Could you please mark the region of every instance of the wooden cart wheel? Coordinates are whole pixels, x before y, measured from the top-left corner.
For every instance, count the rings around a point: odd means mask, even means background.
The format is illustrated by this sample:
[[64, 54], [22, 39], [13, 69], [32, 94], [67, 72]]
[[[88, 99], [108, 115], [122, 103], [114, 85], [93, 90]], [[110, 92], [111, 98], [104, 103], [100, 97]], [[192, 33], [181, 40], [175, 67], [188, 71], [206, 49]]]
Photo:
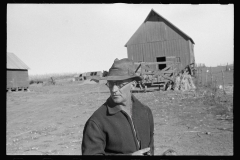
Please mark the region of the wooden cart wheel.
[[169, 82], [165, 82], [163, 86], [163, 90], [166, 91], [167, 89], [167, 83]]

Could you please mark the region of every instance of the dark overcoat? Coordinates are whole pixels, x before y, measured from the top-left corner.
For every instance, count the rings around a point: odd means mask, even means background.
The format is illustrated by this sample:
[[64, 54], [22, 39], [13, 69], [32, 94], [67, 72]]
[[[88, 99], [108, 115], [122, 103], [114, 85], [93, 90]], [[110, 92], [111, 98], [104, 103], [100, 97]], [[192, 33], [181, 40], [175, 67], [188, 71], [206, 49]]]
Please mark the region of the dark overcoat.
[[127, 155], [144, 148], [150, 147], [151, 155], [154, 155], [154, 137], [153, 139], [154, 125], [152, 111], [148, 106], [144, 105], [139, 101], [132, 94], [132, 118], [124, 111], [120, 109], [118, 105], [114, 103], [110, 96], [105, 103], [95, 111], [91, 117], [87, 121], [84, 127], [83, 133], [82, 146], [82, 155], [104, 155], [125, 154]]

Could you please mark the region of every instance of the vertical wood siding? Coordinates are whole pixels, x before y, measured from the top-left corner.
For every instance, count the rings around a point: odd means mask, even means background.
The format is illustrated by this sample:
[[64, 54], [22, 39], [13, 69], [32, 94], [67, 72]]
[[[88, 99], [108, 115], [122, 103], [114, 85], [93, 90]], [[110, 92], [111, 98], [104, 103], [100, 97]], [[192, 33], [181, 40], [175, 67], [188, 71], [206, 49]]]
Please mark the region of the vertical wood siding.
[[189, 47], [189, 41], [187, 41], [184, 39], [177, 39], [179, 40], [163, 41], [154, 42], [150, 43], [138, 44], [128, 46], [128, 54], [129, 58], [133, 57], [133, 60], [136, 62], [142, 61], [149, 62], [156, 62], [156, 57], [174, 56], [179, 57], [183, 67], [191, 63]]
[[[148, 21], [142, 24], [130, 39], [127, 44], [128, 57], [132, 59], [136, 62], [142, 61], [149, 62], [156, 62], [156, 57], [174, 56], [179, 57], [182, 64], [182, 68], [194, 61], [194, 57], [193, 46], [192, 42], [185, 37], [179, 31], [172, 27], [171, 27], [159, 18], [153, 17], [151, 20], [153, 21]], [[160, 21], [156, 21], [157, 18]]]
[[190, 63], [195, 63], [194, 51], [193, 47], [194, 47], [190, 40], [188, 41], [189, 45], [190, 57]]
[[7, 70], [7, 88], [11, 88], [24, 87], [29, 87], [28, 71], [26, 70]]

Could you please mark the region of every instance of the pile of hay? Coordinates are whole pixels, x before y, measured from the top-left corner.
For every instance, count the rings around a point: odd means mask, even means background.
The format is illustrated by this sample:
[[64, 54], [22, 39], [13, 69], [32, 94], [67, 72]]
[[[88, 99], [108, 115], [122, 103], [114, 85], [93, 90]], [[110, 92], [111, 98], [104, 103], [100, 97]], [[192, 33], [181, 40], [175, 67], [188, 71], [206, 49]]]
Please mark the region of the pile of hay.
[[191, 75], [190, 75], [186, 72], [185, 71], [182, 75], [181, 73], [176, 77], [174, 89], [175, 90], [185, 91], [192, 90], [196, 89], [196, 87], [193, 82], [192, 77]]

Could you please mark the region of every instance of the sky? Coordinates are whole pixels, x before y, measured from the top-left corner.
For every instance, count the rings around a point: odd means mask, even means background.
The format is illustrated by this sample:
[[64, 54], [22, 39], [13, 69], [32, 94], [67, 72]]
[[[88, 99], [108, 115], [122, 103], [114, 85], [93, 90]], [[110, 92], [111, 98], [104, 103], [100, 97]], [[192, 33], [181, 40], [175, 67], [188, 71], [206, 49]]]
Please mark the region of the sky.
[[118, 3], [114, 4], [7, 4], [7, 52], [12, 52], [22, 60], [29, 68], [29, 75], [53, 74], [76, 73], [109, 70], [115, 59], [127, 58], [127, 48], [124, 46], [134, 33], [144, 21], [151, 10], [154, 10], [181, 30], [186, 34], [192, 38], [195, 43], [194, 48], [195, 59], [196, 63], [203, 63], [207, 66], [216, 66], [222, 64], [233, 64], [234, 40], [234, 5], [206, 4], [195, 5], [181, 4], [131, 4]]

